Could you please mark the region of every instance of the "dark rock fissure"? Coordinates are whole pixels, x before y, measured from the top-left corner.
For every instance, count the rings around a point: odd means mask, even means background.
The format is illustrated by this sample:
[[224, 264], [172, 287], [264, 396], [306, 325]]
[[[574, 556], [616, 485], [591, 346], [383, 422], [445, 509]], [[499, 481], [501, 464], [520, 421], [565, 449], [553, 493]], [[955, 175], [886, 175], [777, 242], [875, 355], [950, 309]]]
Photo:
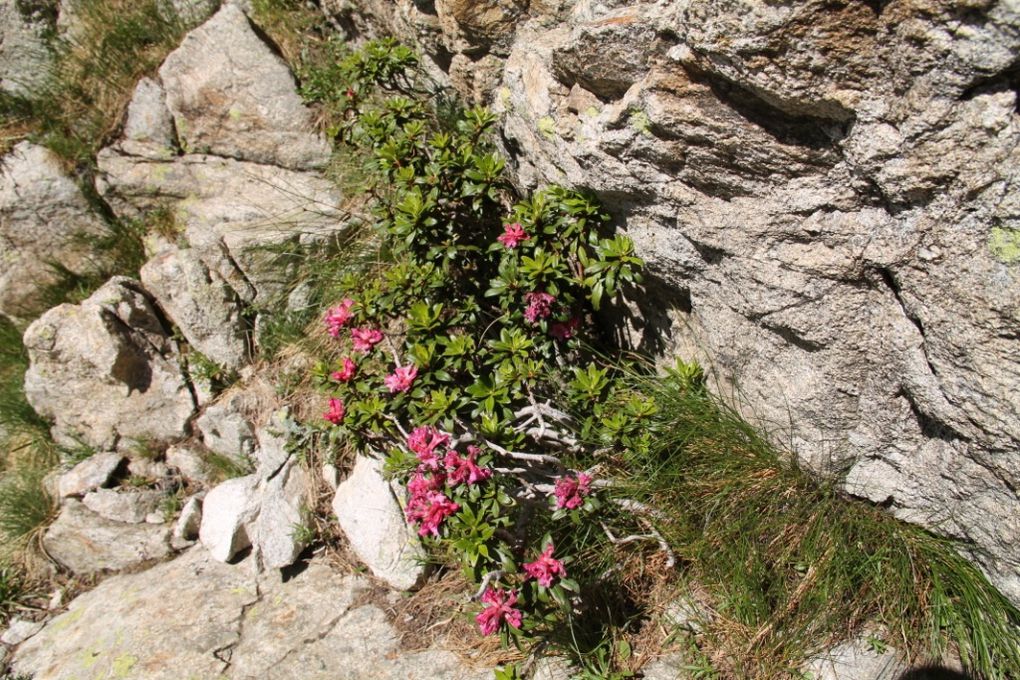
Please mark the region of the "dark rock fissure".
[[789, 114], [751, 91], [736, 84], [719, 75], [684, 64], [684, 68], [693, 82], [709, 87], [717, 99], [743, 118], [765, 131], [782, 144], [807, 148], [818, 151], [838, 152], [838, 145], [845, 137], [855, 117], [849, 110], [838, 120], [800, 114]]

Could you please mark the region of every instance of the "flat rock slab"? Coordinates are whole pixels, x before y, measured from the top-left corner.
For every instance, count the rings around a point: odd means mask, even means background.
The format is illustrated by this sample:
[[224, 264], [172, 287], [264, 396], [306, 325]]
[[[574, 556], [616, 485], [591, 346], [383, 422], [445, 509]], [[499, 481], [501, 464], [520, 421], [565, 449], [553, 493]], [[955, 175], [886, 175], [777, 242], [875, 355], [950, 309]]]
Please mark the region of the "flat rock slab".
[[488, 680], [492, 670], [467, 667], [453, 652], [435, 649], [405, 653], [399, 649], [399, 635], [377, 606], [355, 604], [369, 583], [362, 577], [338, 575], [322, 562], [313, 561], [285, 582], [277, 576], [256, 577], [252, 559], [230, 566], [213, 559], [198, 545], [175, 560], [137, 574], [113, 577], [71, 603], [68, 612], [52, 620], [43, 630], [17, 650], [13, 660], [14, 671], [49, 680], [108, 678], [123, 680], [178, 680], [185, 678], [247, 680], [293, 679], [312, 680]]
[[171, 551], [169, 543], [171, 529], [168, 525], [130, 524], [109, 520], [95, 514], [82, 503], [74, 499], [68, 499], [57, 519], [46, 532], [42, 543], [50, 557], [74, 573], [87, 574], [105, 570], [118, 570], [167, 557]]
[[216, 656], [217, 650], [228, 649], [239, 641], [242, 610], [258, 600], [256, 581], [250, 569], [220, 564], [199, 547], [172, 561], [141, 573], [112, 577], [72, 602], [67, 612], [52, 620], [42, 631], [19, 648], [12, 662], [17, 672], [51, 680], [81, 680], [101, 678], [168, 680], [218, 678], [228, 665]]

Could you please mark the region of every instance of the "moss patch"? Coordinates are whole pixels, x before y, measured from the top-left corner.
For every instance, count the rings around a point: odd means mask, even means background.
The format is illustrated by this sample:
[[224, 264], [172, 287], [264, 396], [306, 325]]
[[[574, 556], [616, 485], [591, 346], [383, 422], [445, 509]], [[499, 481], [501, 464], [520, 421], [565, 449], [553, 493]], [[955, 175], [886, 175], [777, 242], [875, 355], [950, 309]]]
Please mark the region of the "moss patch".
[[1014, 264], [1020, 261], [1020, 230], [1001, 227], [992, 227], [989, 238], [989, 248], [996, 259], [1005, 264]]

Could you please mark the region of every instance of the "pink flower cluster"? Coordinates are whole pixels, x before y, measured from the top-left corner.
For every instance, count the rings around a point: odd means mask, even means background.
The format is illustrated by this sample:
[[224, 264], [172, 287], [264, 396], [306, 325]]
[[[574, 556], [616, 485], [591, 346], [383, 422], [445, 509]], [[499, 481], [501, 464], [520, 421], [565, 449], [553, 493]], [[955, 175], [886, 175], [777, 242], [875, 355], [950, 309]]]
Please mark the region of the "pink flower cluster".
[[377, 329], [366, 327], [359, 327], [351, 330], [352, 342], [354, 350], [363, 353], [367, 353], [371, 351], [374, 346], [383, 340], [383, 334]]
[[357, 368], [353, 360], [348, 357], [343, 359], [341, 369], [337, 371], [332, 372], [330, 376], [334, 380], [340, 382], [348, 382], [354, 377], [357, 371]]
[[343, 401], [334, 397], [330, 397], [328, 403], [328, 411], [323, 414], [324, 419], [335, 425], [339, 425], [343, 422], [346, 413]]
[[540, 586], [550, 588], [553, 579], [557, 577], [562, 578], [566, 577], [566, 571], [561, 561], [553, 558], [554, 545], [551, 541], [543, 551], [536, 561], [523, 564], [523, 569], [529, 578], [536, 579]]
[[570, 476], [562, 477], [555, 482], [554, 493], [556, 500], [556, 508], [561, 509], [565, 508], [573, 510], [582, 506], [584, 502], [584, 497], [590, 494], [591, 477], [583, 473], [579, 473], [576, 477]]
[[522, 242], [531, 237], [526, 233], [520, 223], [504, 224], [504, 232], [496, 239], [508, 249], [513, 249]]
[[339, 337], [340, 331], [352, 319], [353, 315], [351, 309], [355, 303], [351, 298], [344, 298], [338, 306], [328, 309], [324, 318], [324, 322], [330, 335], [335, 338]]
[[476, 464], [481, 450], [469, 445], [467, 456], [463, 456], [453, 449], [447, 450], [450, 439], [449, 435], [429, 426], [416, 427], [407, 438], [406, 444], [419, 460], [418, 467], [406, 486], [410, 495], [405, 512], [407, 522], [419, 524], [419, 535], [439, 536], [439, 527], [446, 518], [459, 510], [459, 505], [448, 498], [443, 492], [446, 486], [454, 487], [464, 484], [474, 484], [489, 478], [493, 472]]
[[531, 324], [536, 324], [539, 320], [548, 318], [552, 312], [552, 305], [556, 299], [553, 295], [539, 291], [534, 291], [525, 294], [524, 299], [527, 306], [524, 312], [524, 316], [526, 321]]
[[489, 635], [495, 633], [504, 622], [517, 629], [521, 627], [523, 613], [515, 607], [518, 598], [516, 590], [505, 590], [488, 587], [480, 600], [487, 606], [475, 618], [483, 635]]
[[[480, 600], [487, 606], [475, 617], [481, 632], [485, 636], [495, 633], [503, 623], [519, 629], [522, 621], [522, 612], [514, 607], [517, 602], [517, 590], [508, 591], [489, 587]], [[549, 588], [555, 578], [566, 578], [566, 571], [562, 562], [553, 557], [554, 545], [550, 542], [535, 561], [523, 564], [523, 569], [528, 578], [534, 579], [543, 587]]]
[[418, 370], [416, 366], [412, 364], [410, 365], [396, 368], [393, 374], [387, 376], [384, 380], [385, 385], [391, 394], [399, 392], [405, 393], [409, 390], [418, 374]]

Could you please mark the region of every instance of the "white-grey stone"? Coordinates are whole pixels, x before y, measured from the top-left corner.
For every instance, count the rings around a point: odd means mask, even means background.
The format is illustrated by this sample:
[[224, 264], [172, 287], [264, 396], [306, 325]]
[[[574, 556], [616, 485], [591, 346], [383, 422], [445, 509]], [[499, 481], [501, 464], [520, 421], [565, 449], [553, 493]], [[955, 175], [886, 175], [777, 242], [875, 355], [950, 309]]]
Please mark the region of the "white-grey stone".
[[292, 565], [307, 545], [308, 536], [303, 530], [309, 519], [310, 482], [307, 472], [295, 459], [291, 459], [270, 479], [262, 482], [260, 489], [260, 507], [258, 516], [252, 527], [252, 542], [263, 567], [269, 569], [279, 569]]
[[79, 305], [61, 304], [31, 324], [23, 337], [31, 363], [25, 377], [25, 392], [29, 402], [41, 415], [54, 420], [53, 433], [56, 442], [73, 446], [81, 442], [102, 449], [130, 449], [133, 441], [164, 442], [183, 437], [195, 405], [179, 363], [176, 348], [147, 294], [135, 280], [115, 276]]
[[123, 134], [125, 140], [152, 144], [162, 151], [163, 156], [173, 155], [175, 143], [173, 121], [165, 100], [165, 92], [159, 83], [146, 77], [138, 82], [128, 109]]
[[249, 360], [247, 330], [242, 314], [242, 304], [234, 290], [214, 272], [210, 272], [194, 250], [185, 248], [165, 251], [147, 262], [140, 270], [140, 279], [168, 316], [181, 331], [189, 344], [209, 359], [229, 370], [237, 370]]
[[186, 501], [174, 526], [171, 538], [171, 545], [176, 549], [180, 550], [192, 544], [199, 536], [202, 514], [202, 506], [200, 497], [194, 496]]
[[685, 680], [692, 677], [685, 667], [689, 665], [689, 661], [682, 653], [671, 653], [655, 659], [643, 666], [641, 670], [644, 680]]
[[159, 507], [164, 498], [164, 493], [154, 490], [128, 490], [98, 489], [85, 494], [82, 501], [85, 506], [100, 516], [113, 521], [129, 523], [138, 523], [145, 522], [149, 514], [155, 512]]
[[256, 432], [258, 445], [254, 453], [257, 464], [257, 472], [263, 479], [267, 479], [276, 473], [291, 458], [292, 454], [288, 449], [288, 444], [290, 437], [290, 429], [289, 410], [285, 408], [276, 411], [271, 415], [269, 422]]
[[27, 142], [21, 142], [0, 161], [0, 314], [17, 319], [29, 319], [45, 309], [41, 294], [46, 287], [59, 282], [59, 276], [50, 263], [55, 262], [78, 275], [95, 270], [98, 256], [82, 237], [100, 235], [106, 232], [106, 226], [92, 211], [86, 199], [72, 178], [65, 173], [58, 158], [46, 148]]
[[109, 484], [113, 476], [124, 460], [121, 454], [110, 452], [93, 455], [78, 464], [69, 471], [60, 476], [57, 485], [59, 497], [78, 496]]
[[168, 448], [166, 454], [166, 463], [169, 467], [174, 468], [186, 479], [205, 485], [209, 484], [214, 480], [209, 467], [201, 453], [196, 447], [186, 444], [173, 445]]
[[879, 652], [872, 648], [861, 638], [837, 646], [824, 655], [809, 662], [805, 669], [813, 680], [896, 680], [908, 667], [892, 648]]
[[173, 115], [180, 143], [188, 153], [206, 153], [295, 169], [320, 168], [328, 161], [330, 150], [323, 137], [315, 131], [311, 114], [297, 93], [294, 79], [287, 66], [256, 34], [244, 13], [236, 6], [226, 5], [207, 22], [187, 35], [179, 48], [170, 54], [160, 68], [160, 76], [166, 91], [167, 103]]
[[17, 95], [29, 96], [42, 90], [47, 82], [52, 68], [53, 55], [48, 48], [44, 35], [48, 27], [45, 17], [23, 12], [20, 3], [11, 1], [0, 3], [0, 90]]
[[250, 465], [254, 456], [255, 435], [243, 408], [244, 399], [239, 395], [231, 395], [206, 407], [203, 413], [195, 420], [195, 427], [200, 431], [204, 445], [212, 451], [244, 466]]
[[119, 144], [100, 151], [96, 160], [100, 170], [96, 186], [119, 215], [134, 216], [147, 209], [170, 205], [189, 243], [209, 269], [227, 282], [244, 302], [265, 305], [281, 303], [294, 276], [295, 258], [280, 255], [316, 242], [343, 228], [339, 190], [329, 181], [312, 173], [209, 155], [189, 154], [164, 161], [140, 158]]
[[353, 550], [375, 575], [395, 588], [404, 590], [416, 587], [425, 574], [424, 553], [416, 535], [408, 526], [393, 487], [382, 475], [382, 461], [359, 456], [349, 477], [339, 485], [332, 504], [333, 511]]
[[131, 458], [128, 462], [127, 469], [130, 476], [144, 478], [153, 481], [157, 481], [165, 477], [169, 472], [167, 465], [165, 463], [146, 456], [138, 456]]
[[222, 562], [230, 561], [239, 551], [251, 546], [250, 527], [258, 515], [258, 499], [256, 493], [259, 480], [254, 474], [228, 480], [210, 490], [203, 501], [203, 510], [199, 534], [199, 539], [214, 558]]
[[166, 523], [167, 519], [165, 513], [162, 511], [154, 511], [147, 514], [144, 519], [144, 523], [157, 525]]
[[9, 623], [8, 627], [0, 637], [0, 642], [12, 646], [16, 646], [38, 633], [44, 626], [45, 621], [31, 621], [19, 618], [12, 618]]
[[321, 471], [323, 480], [331, 490], [335, 492], [340, 483], [340, 473], [338, 468], [334, 465], [330, 463], [326, 463], [322, 467]]
[[105, 570], [119, 570], [153, 560], [165, 558], [170, 552], [169, 542], [170, 527], [144, 524], [128, 524], [104, 519], [87, 509], [79, 500], [67, 499], [57, 519], [46, 531], [43, 538], [43, 546], [50, 557], [73, 573], [85, 575]]
[[666, 625], [693, 633], [700, 633], [706, 623], [714, 618], [713, 614], [708, 608], [703, 606], [692, 595], [683, 595], [667, 605], [663, 613], [663, 620]]
[[577, 674], [577, 669], [566, 659], [562, 657], [555, 657], [545, 656], [538, 659], [534, 664], [531, 676], [531, 680], [570, 680]]

